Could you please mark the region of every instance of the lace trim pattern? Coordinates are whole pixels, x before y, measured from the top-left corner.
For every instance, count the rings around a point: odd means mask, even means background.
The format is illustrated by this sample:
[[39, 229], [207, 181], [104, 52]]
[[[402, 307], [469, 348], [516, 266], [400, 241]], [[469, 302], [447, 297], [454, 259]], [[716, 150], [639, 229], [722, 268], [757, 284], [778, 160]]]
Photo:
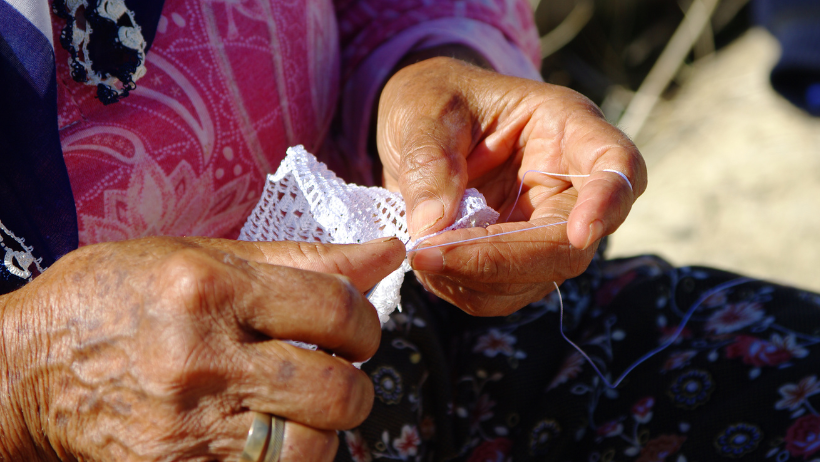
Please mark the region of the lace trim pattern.
[[124, 0], [53, 0], [53, 11], [57, 16], [66, 20], [66, 25], [60, 35], [60, 43], [70, 54], [69, 64], [74, 81], [97, 87], [97, 96], [104, 105], [114, 103], [127, 96], [136, 86], [135, 82], [146, 74], [145, 59], [146, 44], [139, 25], [135, 21], [134, 13], [126, 7]]
[[[41, 266], [42, 258], [34, 258], [33, 253], [33, 247], [25, 245], [25, 240], [18, 237], [0, 222], [0, 247], [5, 252], [3, 263], [5, 267], [11, 274], [27, 281], [31, 281], [32, 277], [31, 264], [34, 264], [38, 274], [43, 272], [44, 268]], [[3, 239], [5, 236], [16, 242], [16, 245]], [[19, 246], [19, 250], [14, 248]]]

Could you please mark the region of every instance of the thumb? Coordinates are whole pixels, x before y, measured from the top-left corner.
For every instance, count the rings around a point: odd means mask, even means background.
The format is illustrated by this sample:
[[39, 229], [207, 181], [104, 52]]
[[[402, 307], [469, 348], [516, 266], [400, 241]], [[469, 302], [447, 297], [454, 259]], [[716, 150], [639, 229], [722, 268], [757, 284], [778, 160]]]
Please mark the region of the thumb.
[[425, 118], [415, 125], [412, 134], [406, 138], [402, 149], [398, 181], [400, 191], [405, 201], [408, 214], [408, 226], [410, 234], [413, 239], [440, 231], [454, 222], [468, 181], [466, 157], [471, 147], [472, 137], [467, 121], [459, 111], [454, 111], [435, 118]]
[[277, 242], [251, 242], [200, 238], [196, 240], [199, 245], [230, 253], [246, 260], [273, 265], [284, 266], [311, 271], [344, 275], [349, 278], [359, 291], [364, 292], [379, 282], [396, 269], [400, 267], [406, 256], [405, 246], [397, 237], [378, 239], [361, 244], [327, 244], [285, 241]]
[[470, 102], [472, 97], [463, 90], [463, 82], [454, 78], [451, 67], [456, 64], [433, 60], [427, 60], [399, 70], [387, 83], [380, 96], [376, 139], [378, 151], [384, 168], [384, 185], [391, 190], [399, 190], [406, 204], [408, 229], [413, 239], [439, 231], [453, 223], [468, 180], [467, 157], [473, 146], [473, 137], [479, 138], [478, 127]]

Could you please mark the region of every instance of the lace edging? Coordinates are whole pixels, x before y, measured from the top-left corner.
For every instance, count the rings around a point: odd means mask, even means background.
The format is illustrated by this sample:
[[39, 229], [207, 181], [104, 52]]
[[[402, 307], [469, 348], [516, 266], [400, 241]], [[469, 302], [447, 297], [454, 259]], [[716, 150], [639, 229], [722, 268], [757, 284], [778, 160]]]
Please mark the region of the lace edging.
[[[45, 272], [42, 266], [42, 258], [33, 258], [33, 246], [25, 246], [25, 238], [19, 238], [0, 222], [0, 230], [18, 243], [23, 250], [15, 250], [7, 245], [4, 241], [1, 233], [0, 236], [0, 246], [5, 252], [3, 263], [7, 270], [13, 275], [26, 280], [31, 281], [32, 273], [30, 269], [32, 262], [39, 273]], [[17, 265], [14, 262], [16, 259]]]

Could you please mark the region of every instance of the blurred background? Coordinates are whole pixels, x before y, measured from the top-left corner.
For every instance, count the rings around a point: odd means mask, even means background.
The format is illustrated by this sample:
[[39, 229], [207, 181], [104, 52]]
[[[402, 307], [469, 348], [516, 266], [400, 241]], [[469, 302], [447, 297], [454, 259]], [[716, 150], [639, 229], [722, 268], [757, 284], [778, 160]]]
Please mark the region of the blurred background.
[[542, 38], [542, 74], [547, 82], [568, 86], [592, 98], [602, 109], [608, 119], [630, 136], [644, 155], [649, 171], [649, 188], [635, 205], [627, 221], [610, 239], [609, 258], [649, 253], [660, 255], [676, 265], [707, 265], [820, 292], [820, 118], [792, 104], [773, 88], [769, 77], [781, 55], [781, 43], [760, 22], [760, 4], [747, 0], [532, 0]]

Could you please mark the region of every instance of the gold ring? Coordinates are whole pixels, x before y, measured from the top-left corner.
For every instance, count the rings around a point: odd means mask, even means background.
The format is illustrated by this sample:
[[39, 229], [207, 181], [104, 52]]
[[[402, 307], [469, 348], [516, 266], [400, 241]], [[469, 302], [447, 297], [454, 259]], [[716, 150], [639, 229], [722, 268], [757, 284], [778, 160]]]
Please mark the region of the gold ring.
[[278, 462], [280, 458], [283, 446], [285, 422], [285, 419], [271, 415], [272, 421], [272, 426], [270, 439], [263, 462]]
[[240, 462], [259, 462], [263, 452], [270, 438], [272, 416], [269, 414], [254, 412], [254, 419], [249, 430], [245, 445], [240, 458]]

